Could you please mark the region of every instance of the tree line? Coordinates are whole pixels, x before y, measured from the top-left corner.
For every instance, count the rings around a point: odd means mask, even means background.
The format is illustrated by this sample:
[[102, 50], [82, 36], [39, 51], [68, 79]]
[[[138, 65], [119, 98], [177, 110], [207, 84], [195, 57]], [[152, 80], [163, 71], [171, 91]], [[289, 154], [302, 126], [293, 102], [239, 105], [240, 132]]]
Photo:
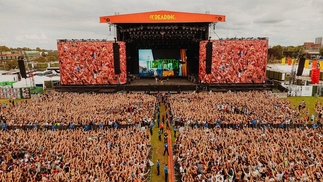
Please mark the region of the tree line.
[[[305, 55], [306, 53], [305, 48], [302, 46], [290, 46], [284, 47], [280, 45], [276, 45], [268, 49], [268, 63], [272, 63], [276, 61], [274, 60], [280, 60], [284, 57], [289, 57], [296, 58], [300, 56], [301, 55]], [[319, 50], [319, 53], [322, 57], [323, 55], [323, 48], [322, 46]]]
[[[26, 47], [10, 48], [6, 46], [0, 46], [0, 52], [17, 51], [36, 51], [40, 52], [40, 56], [32, 60], [30, 60], [27, 58], [24, 59], [29, 62], [30, 61], [38, 63], [44, 63], [58, 61], [58, 54], [57, 50], [48, 50], [37, 47], [34, 49], [33, 49]], [[13, 59], [11, 60], [1, 60], [0, 63], [0, 67], [5, 70], [17, 69], [18, 67], [18, 61], [17, 59]]]

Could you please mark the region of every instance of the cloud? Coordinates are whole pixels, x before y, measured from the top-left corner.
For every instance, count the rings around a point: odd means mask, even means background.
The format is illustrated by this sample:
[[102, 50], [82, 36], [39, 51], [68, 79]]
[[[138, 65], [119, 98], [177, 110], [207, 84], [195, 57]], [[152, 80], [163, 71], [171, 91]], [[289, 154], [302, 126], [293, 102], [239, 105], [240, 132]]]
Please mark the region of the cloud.
[[274, 24], [279, 23], [285, 21], [285, 19], [281, 17], [276, 15], [276, 16], [271, 15], [267, 15], [259, 18], [254, 19], [253, 23], [266, 24]]
[[45, 35], [47, 34], [41, 33], [40, 35], [34, 34], [23, 35], [19, 35], [15, 37], [15, 40], [19, 41], [32, 40], [42, 40], [40, 41], [48, 40], [47, 36]]
[[4, 44], [9, 42], [8, 38], [2, 37], [0, 37], [0, 45], [4, 45]]
[[108, 25], [99, 23], [99, 16], [112, 15], [116, 12], [123, 14], [162, 10], [202, 13], [208, 11], [212, 14], [221, 14], [226, 15], [226, 22], [217, 24], [215, 32], [220, 37], [244, 37], [269, 36], [270, 44], [291, 45], [298, 45], [306, 41], [314, 41], [315, 37], [323, 36], [323, 0], [272, 0], [268, 1], [252, 0], [245, 1], [229, 0], [225, 1], [217, 0], [205, 0], [201, 1], [191, 0], [179, 0], [175, 1], [169, 0], [158, 1], [144, 0], [129, 1], [111, 0], [104, 2], [100, 0], [71, 0], [67, 1], [59, 0], [54, 1], [50, 0], [35, 1], [29, 0], [11, 0], [10, 3], [0, 0], [0, 25], [6, 25], [1, 27], [0, 44], [5, 44], [9, 47], [29, 47], [34, 48], [39, 47], [47, 49], [56, 49], [56, 39], [88, 38], [103, 39], [109, 37], [114, 37], [114, 32], [108, 32]]

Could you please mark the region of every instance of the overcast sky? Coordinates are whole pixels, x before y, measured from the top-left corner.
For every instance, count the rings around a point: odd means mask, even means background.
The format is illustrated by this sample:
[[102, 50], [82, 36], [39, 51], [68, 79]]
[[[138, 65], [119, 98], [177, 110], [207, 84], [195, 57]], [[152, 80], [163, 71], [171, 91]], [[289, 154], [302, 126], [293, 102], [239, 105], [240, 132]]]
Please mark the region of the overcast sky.
[[129, 0], [125, 1], [119, 0], [50, 0], [0, 0], [0, 45], [5, 45], [9, 47], [29, 47], [33, 49], [37, 47], [56, 50], [56, 43], [57, 39], [90, 39], [113, 39], [113, 32], [109, 32], [109, 26], [106, 24], [99, 24], [99, 16], [114, 15], [116, 11], [121, 14], [163, 10], [188, 12], [199, 13], [204, 13], [208, 11], [212, 14], [219, 14], [226, 15], [226, 22], [216, 24], [216, 33], [220, 38], [235, 37], [269, 37], [269, 42], [270, 46], [278, 45], [301, 45], [305, 42], [309, 41], [314, 42], [315, 38], [323, 36], [323, 0], [211, 0]]

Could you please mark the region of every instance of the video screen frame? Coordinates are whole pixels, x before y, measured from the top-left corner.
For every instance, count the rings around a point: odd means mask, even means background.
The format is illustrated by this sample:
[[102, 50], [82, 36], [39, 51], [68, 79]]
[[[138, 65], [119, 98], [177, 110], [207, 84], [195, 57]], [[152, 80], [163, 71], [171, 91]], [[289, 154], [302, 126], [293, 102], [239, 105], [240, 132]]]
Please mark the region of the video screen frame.
[[121, 74], [115, 74], [114, 70], [113, 41], [59, 41], [57, 42], [58, 52], [58, 57], [60, 65], [60, 75], [61, 79], [60, 81], [62, 85], [112, 85], [123, 84], [127, 83], [126, 58], [126, 47], [125, 42], [118, 41], [119, 46], [120, 60], [120, 66]]
[[265, 83], [266, 79], [266, 70], [268, 51], [268, 40], [212, 40], [212, 64], [211, 73], [209, 74], [206, 73], [206, 45], [208, 41], [200, 41], [199, 66], [199, 81], [202, 83], [217, 84], [240, 83], [238, 84], [251, 83]]
[[[186, 77], [187, 75], [187, 61], [186, 50], [184, 49], [140, 49], [138, 50], [139, 64], [139, 73], [140, 77]], [[168, 52], [173, 52], [171, 53]]]

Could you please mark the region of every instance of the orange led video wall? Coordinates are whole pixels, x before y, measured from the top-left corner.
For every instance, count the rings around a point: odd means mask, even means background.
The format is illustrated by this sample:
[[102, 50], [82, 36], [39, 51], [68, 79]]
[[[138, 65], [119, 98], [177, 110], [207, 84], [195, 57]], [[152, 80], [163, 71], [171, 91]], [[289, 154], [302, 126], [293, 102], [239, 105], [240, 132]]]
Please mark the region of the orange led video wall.
[[216, 83], [220, 84], [233, 83], [264, 83], [266, 80], [266, 69], [268, 49], [268, 40], [214, 40], [212, 46], [212, 62], [211, 73], [209, 74], [206, 73], [206, 45], [208, 41], [204, 41], [200, 42], [199, 67], [199, 80], [203, 83]]
[[57, 42], [58, 52], [58, 57], [60, 64], [60, 69], [61, 85], [90, 85], [121, 84], [125, 84], [127, 79], [126, 65], [126, 61], [125, 42], [118, 42], [120, 49], [119, 48], [120, 56], [120, 66], [121, 74], [115, 74], [114, 65], [113, 42], [74, 41], [61, 42]]

